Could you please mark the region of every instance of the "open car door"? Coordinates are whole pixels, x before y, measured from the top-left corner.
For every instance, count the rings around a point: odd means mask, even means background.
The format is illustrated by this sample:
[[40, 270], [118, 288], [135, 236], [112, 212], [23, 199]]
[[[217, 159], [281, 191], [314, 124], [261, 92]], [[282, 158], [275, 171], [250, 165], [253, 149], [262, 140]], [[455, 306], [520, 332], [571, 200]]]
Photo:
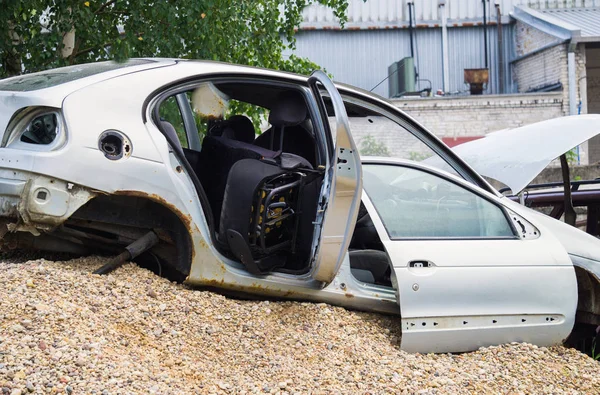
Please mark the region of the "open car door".
[[[313, 262], [311, 275], [314, 279], [326, 283], [331, 282], [336, 275], [347, 252], [359, 209], [362, 187], [362, 174], [359, 154], [351, 135], [348, 119], [343, 100], [332, 82], [323, 71], [315, 71], [308, 80], [311, 89], [318, 105], [324, 130], [330, 138], [328, 142], [328, 156], [325, 181], [321, 193], [316, 221], [321, 228], [315, 232], [312, 246], [313, 256]], [[335, 121], [335, 130], [330, 125], [329, 119], [332, 114], [328, 114], [323, 97], [323, 93], [327, 95], [334, 113]]]

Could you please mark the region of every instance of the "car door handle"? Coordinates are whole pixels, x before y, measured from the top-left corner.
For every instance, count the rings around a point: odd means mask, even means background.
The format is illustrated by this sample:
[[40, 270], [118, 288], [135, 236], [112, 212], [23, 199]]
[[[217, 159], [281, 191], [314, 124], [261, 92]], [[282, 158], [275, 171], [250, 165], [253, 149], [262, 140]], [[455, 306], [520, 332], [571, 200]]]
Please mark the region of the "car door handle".
[[425, 268], [434, 267], [435, 265], [434, 263], [426, 260], [413, 260], [409, 262], [409, 267], [412, 268]]

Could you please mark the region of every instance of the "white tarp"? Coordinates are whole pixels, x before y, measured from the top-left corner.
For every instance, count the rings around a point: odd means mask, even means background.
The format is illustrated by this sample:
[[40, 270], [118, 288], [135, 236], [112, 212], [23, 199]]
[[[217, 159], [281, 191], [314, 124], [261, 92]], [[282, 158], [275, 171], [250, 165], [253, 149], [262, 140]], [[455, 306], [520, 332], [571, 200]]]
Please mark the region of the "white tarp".
[[486, 137], [456, 146], [453, 150], [481, 175], [495, 179], [507, 185], [515, 195], [522, 190], [552, 161], [561, 155], [600, 133], [600, 114], [580, 115], [557, 118], [513, 129], [489, 133]]

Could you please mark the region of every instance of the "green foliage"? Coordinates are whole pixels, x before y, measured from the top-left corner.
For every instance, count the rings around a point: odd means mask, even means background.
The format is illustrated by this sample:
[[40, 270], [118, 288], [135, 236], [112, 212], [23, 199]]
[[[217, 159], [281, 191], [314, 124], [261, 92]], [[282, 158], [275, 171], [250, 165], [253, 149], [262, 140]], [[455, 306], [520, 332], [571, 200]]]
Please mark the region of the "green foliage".
[[573, 166], [577, 164], [578, 158], [578, 157], [577, 153], [575, 149], [571, 150], [570, 150], [565, 153], [567, 161], [567, 163], [570, 165], [568, 166]]
[[383, 156], [387, 157], [391, 155], [387, 147], [384, 143], [378, 141], [371, 135], [366, 135], [361, 141], [359, 151], [362, 156]]
[[[302, 73], [308, 73], [319, 67], [310, 61], [293, 56], [285, 57], [284, 51], [295, 46], [294, 33], [301, 21], [303, 8], [316, 0], [142, 0], [136, 1], [114, 0], [0, 0], [0, 57], [1, 63], [0, 78], [25, 72], [31, 72], [68, 65], [109, 59], [122, 60], [131, 57], [170, 57], [215, 60]], [[343, 24], [346, 18], [347, 0], [318, 0], [319, 4], [330, 5]], [[69, 38], [69, 32], [74, 32], [73, 50], [65, 51], [65, 37]]]

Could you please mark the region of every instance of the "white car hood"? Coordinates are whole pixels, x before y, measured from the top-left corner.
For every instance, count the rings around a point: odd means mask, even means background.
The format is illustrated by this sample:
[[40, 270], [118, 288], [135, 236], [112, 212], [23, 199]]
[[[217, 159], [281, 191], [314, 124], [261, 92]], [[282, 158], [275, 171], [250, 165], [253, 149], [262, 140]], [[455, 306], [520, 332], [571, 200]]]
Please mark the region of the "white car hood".
[[600, 239], [590, 235], [572, 226], [512, 201], [507, 198], [503, 198], [502, 201], [514, 211], [526, 218], [530, 218], [538, 223], [551, 232], [561, 243], [569, 255], [574, 265], [582, 268], [590, 272], [600, 281]]
[[566, 152], [590, 139], [600, 133], [600, 114], [561, 117], [517, 128], [490, 133], [486, 137], [456, 146], [452, 150], [480, 174], [498, 180], [511, 188], [512, 192], [516, 194], [525, 188], [550, 162]]

